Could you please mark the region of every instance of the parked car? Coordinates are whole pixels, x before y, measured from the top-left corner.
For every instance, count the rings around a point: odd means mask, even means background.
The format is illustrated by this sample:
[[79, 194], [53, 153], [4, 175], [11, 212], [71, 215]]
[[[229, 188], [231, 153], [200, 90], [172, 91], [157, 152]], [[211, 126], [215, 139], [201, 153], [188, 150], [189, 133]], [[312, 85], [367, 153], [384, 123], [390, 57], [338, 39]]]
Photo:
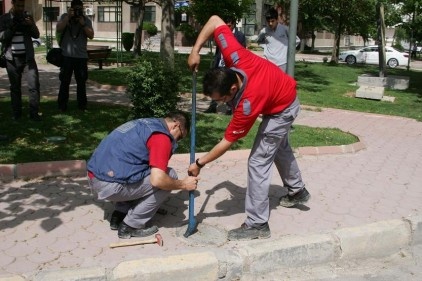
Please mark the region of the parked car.
[[42, 45], [42, 41], [39, 37], [38, 39], [32, 38], [32, 42], [35, 49], [36, 48]]
[[[368, 46], [361, 49], [355, 50], [349, 50], [340, 52], [339, 59], [340, 61], [344, 61], [348, 64], [362, 63], [371, 64], [379, 64], [379, 59], [378, 46]], [[390, 68], [394, 68], [400, 65], [407, 65], [409, 56], [407, 53], [401, 52], [391, 47], [385, 47], [386, 53], [386, 63]]]
[[[32, 38], [33, 47], [36, 48], [42, 45], [42, 41], [39, 37], [38, 39]], [[0, 46], [1, 48], [1, 44], [0, 42]]]

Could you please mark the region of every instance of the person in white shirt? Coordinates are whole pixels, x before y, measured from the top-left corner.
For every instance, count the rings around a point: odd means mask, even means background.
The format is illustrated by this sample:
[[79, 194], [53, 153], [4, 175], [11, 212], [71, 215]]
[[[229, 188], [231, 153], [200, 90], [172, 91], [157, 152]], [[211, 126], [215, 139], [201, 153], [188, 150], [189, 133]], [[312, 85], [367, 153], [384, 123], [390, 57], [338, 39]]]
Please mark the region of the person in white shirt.
[[[288, 50], [289, 30], [287, 26], [283, 24], [279, 23], [278, 18], [279, 16], [277, 10], [272, 7], [265, 15], [267, 23], [267, 26], [263, 28], [260, 32], [258, 36], [257, 42], [264, 47], [264, 57], [278, 66], [282, 70], [286, 73], [287, 67], [287, 54]], [[298, 45], [298, 40], [300, 44], [300, 39], [296, 36], [296, 45]]]

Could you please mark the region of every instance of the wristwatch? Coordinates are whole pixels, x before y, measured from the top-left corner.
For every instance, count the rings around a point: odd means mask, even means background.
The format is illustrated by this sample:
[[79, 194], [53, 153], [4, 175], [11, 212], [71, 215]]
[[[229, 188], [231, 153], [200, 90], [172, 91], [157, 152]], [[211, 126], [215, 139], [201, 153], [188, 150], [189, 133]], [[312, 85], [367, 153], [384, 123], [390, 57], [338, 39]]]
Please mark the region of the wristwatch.
[[204, 167], [205, 165], [204, 163], [203, 165], [199, 163], [199, 159], [200, 158], [196, 159], [195, 163], [200, 169]]

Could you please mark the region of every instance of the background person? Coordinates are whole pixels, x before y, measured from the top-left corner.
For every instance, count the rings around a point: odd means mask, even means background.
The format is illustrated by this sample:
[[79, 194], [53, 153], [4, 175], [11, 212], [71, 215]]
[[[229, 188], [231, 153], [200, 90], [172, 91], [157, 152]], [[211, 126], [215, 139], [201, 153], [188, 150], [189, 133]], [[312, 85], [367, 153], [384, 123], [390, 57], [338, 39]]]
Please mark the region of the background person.
[[247, 217], [240, 227], [229, 231], [228, 240], [247, 240], [261, 238], [269, 238], [271, 234], [268, 222], [269, 218], [269, 200], [268, 195], [271, 182], [273, 164], [275, 164], [284, 185], [288, 190], [288, 194], [280, 199], [280, 206], [289, 207], [307, 202], [310, 196], [302, 180], [301, 174], [289, 142], [290, 127], [300, 110], [300, 106], [296, 91], [296, 81], [291, 77], [278, 69], [276, 65], [254, 54], [238, 43], [233, 34], [221, 18], [217, 16], [212, 16], [202, 29], [188, 59], [188, 65], [192, 71], [197, 71], [200, 61], [200, 51], [204, 43], [213, 35], [216, 42], [222, 52], [226, 67], [209, 70], [204, 76], [203, 85], [204, 94], [210, 97], [214, 100], [229, 103], [233, 110], [233, 116], [225, 132], [224, 138], [207, 153], [199, 158], [189, 166], [188, 172], [193, 175], [198, 175], [203, 166], [217, 159], [230, 149], [234, 142], [246, 136], [258, 117], [262, 113], [262, 120], [248, 159], [247, 189], [245, 201], [245, 210]]
[[10, 92], [12, 109], [13, 113], [12, 118], [18, 121], [22, 115], [22, 99], [21, 84], [23, 71], [27, 66], [27, 79], [29, 94], [29, 116], [31, 120], [40, 121], [41, 117], [39, 115], [40, 93], [39, 73], [36, 61], [31, 37], [39, 39], [40, 33], [32, 17], [25, 12], [25, 0], [11, 0], [12, 6], [10, 11], [0, 17], [0, 38], [7, 60], [6, 68], [10, 84]]
[[[262, 29], [259, 34], [257, 40], [259, 44], [263, 45], [264, 51], [264, 57], [275, 64], [286, 73], [287, 67], [287, 57], [288, 49], [289, 31], [287, 26], [279, 22], [279, 15], [276, 9], [272, 8], [265, 14], [267, 26]], [[296, 46], [300, 43], [300, 39], [296, 36]]]
[[73, 73], [75, 74], [75, 78], [77, 85], [77, 98], [78, 108], [83, 111], [86, 110], [87, 105], [86, 84], [88, 77], [88, 68], [87, 64], [88, 60], [87, 45], [87, 39], [93, 39], [94, 33], [91, 20], [83, 14], [83, 2], [80, 0], [72, 0], [71, 5], [67, 13], [63, 14], [57, 24], [56, 29], [57, 32], [61, 33], [61, 45], [63, 57], [63, 60], [59, 75], [60, 83], [58, 98], [58, 106], [62, 113], [66, 111], [69, 98], [69, 87]]
[[170, 113], [164, 118], [148, 118], [133, 120], [120, 126], [103, 139], [87, 163], [89, 182], [92, 189], [99, 200], [108, 200], [115, 203], [115, 209], [110, 220], [110, 228], [118, 231], [118, 238], [142, 237], [151, 235], [158, 231], [158, 226], [145, 226], [154, 215], [162, 203], [168, 196], [172, 190], [193, 190], [197, 188], [198, 177], [188, 176], [181, 180], [177, 180], [177, 174], [173, 169], [168, 167], [168, 161], [177, 148], [177, 143], [188, 134], [190, 126], [189, 117], [183, 113]]

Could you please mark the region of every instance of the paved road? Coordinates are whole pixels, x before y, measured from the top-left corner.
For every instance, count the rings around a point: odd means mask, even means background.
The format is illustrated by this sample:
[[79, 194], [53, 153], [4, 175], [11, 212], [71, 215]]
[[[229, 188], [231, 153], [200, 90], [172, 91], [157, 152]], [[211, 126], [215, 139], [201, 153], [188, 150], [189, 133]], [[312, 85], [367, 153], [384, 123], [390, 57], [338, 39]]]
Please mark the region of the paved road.
[[[96, 275], [115, 280], [136, 270], [155, 270], [152, 264], [161, 263], [157, 276], [170, 272], [173, 280], [195, 280], [196, 275], [186, 276], [186, 271], [207, 272], [208, 280], [216, 280], [218, 276], [237, 278], [252, 271], [265, 271], [276, 266], [297, 266], [275, 257], [271, 252], [279, 248], [294, 247], [306, 242], [306, 250], [297, 251], [289, 250], [285, 253], [293, 262], [312, 257], [314, 262], [327, 258], [363, 257], [395, 252], [415, 241], [422, 243], [422, 201], [422, 123], [410, 119], [324, 108], [321, 112], [304, 110], [296, 123], [310, 126], [339, 128], [358, 136], [363, 144], [363, 150], [355, 151], [346, 149], [334, 150], [320, 150], [315, 154], [304, 153], [297, 156], [306, 185], [312, 195], [312, 200], [305, 206], [288, 209], [278, 207], [278, 198], [286, 192], [278, 176], [274, 174], [270, 191], [271, 225], [272, 236], [269, 240], [246, 242], [226, 242], [226, 230], [238, 227], [244, 220], [244, 202], [248, 151], [231, 152], [205, 167], [195, 200], [195, 213], [199, 222], [198, 232], [187, 239], [183, 237], [188, 215], [188, 195], [183, 192], [174, 192], [164, 205], [167, 215], [157, 214], [152, 221], [159, 226], [165, 247], [150, 245], [110, 249], [109, 243], [119, 242], [117, 234], [109, 229], [108, 219], [112, 211], [111, 203], [93, 200], [85, 177], [58, 177], [3, 183], [0, 192], [0, 277], [19, 276], [28, 280], [59, 280], [53, 272], [68, 269], [70, 275], [79, 276]], [[124, 102], [124, 93], [91, 84], [88, 88], [90, 100]], [[57, 90], [57, 69], [40, 64], [44, 95], [54, 95]], [[346, 236], [360, 231], [369, 236], [364, 248], [355, 245], [348, 250], [347, 244], [336, 245]], [[174, 155], [170, 163], [181, 175], [185, 174], [190, 155]], [[7, 91], [4, 70], [0, 71], [0, 97]], [[366, 225], [377, 222], [377, 234], [371, 237]], [[333, 253], [327, 254], [327, 239], [335, 249]], [[323, 242], [316, 242], [315, 235], [324, 235]], [[270, 258], [262, 258], [266, 249]], [[179, 269], [183, 277], [177, 278]]]

